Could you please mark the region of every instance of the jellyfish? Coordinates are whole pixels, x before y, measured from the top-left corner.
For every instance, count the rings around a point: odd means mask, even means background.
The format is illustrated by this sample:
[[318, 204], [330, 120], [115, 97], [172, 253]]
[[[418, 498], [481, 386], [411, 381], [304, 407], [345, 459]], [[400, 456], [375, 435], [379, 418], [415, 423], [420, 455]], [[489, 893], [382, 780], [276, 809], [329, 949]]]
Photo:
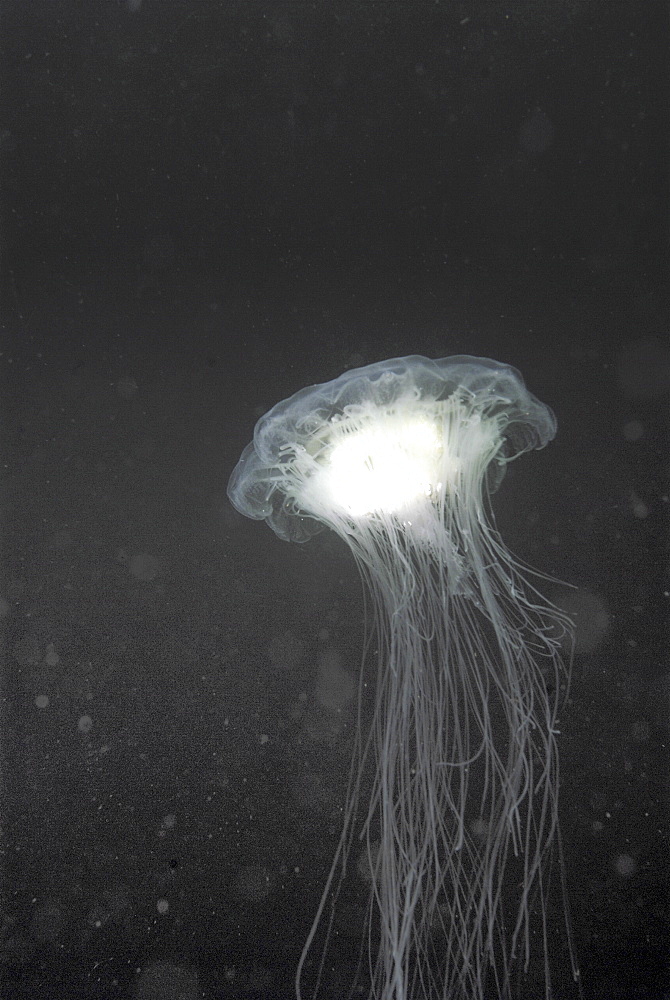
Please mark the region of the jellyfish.
[[[325, 527], [335, 532], [352, 551], [366, 594], [366, 647], [376, 675], [370, 720], [359, 713], [340, 838], [317, 912], [297, 967], [296, 997], [303, 1000], [307, 969], [311, 996], [322, 996], [323, 973], [335, 933], [334, 914], [358, 838], [367, 854], [369, 896], [361, 962], [370, 998], [383, 1000], [510, 998], [517, 995], [551, 996], [554, 944], [549, 898], [564, 898], [558, 807], [558, 715], [570, 676], [561, 652], [571, 631], [570, 619], [540, 595], [540, 575], [511, 555], [496, 528], [490, 500], [509, 464], [526, 451], [544, 447], [556, 434], [555, 414], [527, 390], [520, 372], [508, 365], [466, 355], [433, 360], [409, 355], [350, 370], [332, 381], [304, 388], [262, 415], [229, 480], [228, 495], [235, 508], [247, 517], [266, 521], [280, 539], [303, 543]], [[578, 979], [565, 908], [561, 919], [574, 978]]]

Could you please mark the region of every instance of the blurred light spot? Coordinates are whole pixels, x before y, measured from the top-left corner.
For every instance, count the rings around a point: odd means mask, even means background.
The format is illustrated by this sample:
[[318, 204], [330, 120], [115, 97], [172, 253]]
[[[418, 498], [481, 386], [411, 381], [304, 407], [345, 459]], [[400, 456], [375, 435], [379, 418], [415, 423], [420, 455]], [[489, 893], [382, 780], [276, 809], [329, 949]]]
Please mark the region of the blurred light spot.
[[635, 518], [640, 519], [646, 519], [649, 514], [649, 507], [637, 494], [633, 493], [630, 498], [630, 507]]
[[635, 442], [641, 439], [644, 434], [644, 428], [642, 423], [638, 420], [632, 420], [623, 425], [623, 435], [625, 439], [630, 442]]
[[477, 817], [470, 822], [470, 829], [475, 839], [481, 843], [485, 842], [489, 836], [489, 824], [481, 817]]
[[380, 842], [376, 840], [366, 847], [360, 852], [357, 862], [357, 867], [359, 874], [364, 882], [369, 884], [373, 879], [377, 864], [380, 850]]
[[52, 944], [56, 942], [63, 931], [65, 927], [67, 912], [59, 901], [47, 901], [37, 907], [33, 914], [30, 930], [33, 938], [43, 944]]
[[638, 867], [637, 861], [631, 856], [627, 854], [621, 854], [615, 859], [614, 866], [618, 875], [627, 878], [631, 877], [636, 874]]
[[274, 881], [271, 872], [266, 868], [255, 865], [241, 867], [235, 879], [235, 888], [239, 895], [248, 900], [258, 902], [266, 898], [272, 890]]
[[131, 996], [136, 1000], [198, 1000], [203, 994], [200, 988], [196, 969], [184, 967], [168, 962], [158, 962], [145, 967], [132, 987]]
[[650, 399], [670, 392], [670, 346], [659, 339], [652, 338], [630, 342], [622, 347], [618, 354], [616, 368], [618, 384], [623, 394], [630, 398]]
[[343, 667], [339, 653], [334, 647], [328, 647], [319, 653], [317, 665], [317, 679], [314, 692], [316, 700], [327, 712], [340, 713], [353, 698], [356, 692], [356, 683], [353, 676]]
[[[591, 653], [598, 647], [607, 635], [610, 629], [610, 615], [608, 607], [603, 597], [585, 590], [579, 589], [575, 591], [566, 591], [554, 596], [554, 603], [570, 617], [575, 625], [574, 651], [579, 654]], [[570, 645], [566, 638], [566, 646]]]
[[294, 670], [301, 664], [305, 654], [305, 644], [289, 631], [274, 638], [268, 648], [268, 656], [273, 667], [289, 671]]
[[134, 398], [139, 393], [139, 386], [135, 379], [129, 376], [122, 376], [115, 384], [115, 388], [118, 395], [127, 400]]
[[631, 739], [635, 742], [639, 743], [646, 742], [650, 737], [650, 723], [645, 719], [639, 719], [632, 724], [630, 732]]
[[143, 582], [151, 582], [157, 577], [160, 571], [160, 563], [158, 559], [152, 555], [147, 553], [139, 553], [132, 557], [130, 561], [129, 568], [131, 575]]
[[537, 155], [543, 153], [553, 144], [554, 136], [554, 128], [552, 122], [545, 112], [537, 109], [521, 122], [518, 137], [519, 145], [524, 152], [531, 155]]
[[49, 643], [46, 648], [46, 653], [44, 658], [44, 662], [49, 666], [57, 666], [60, 662], [60, 657], [56, 651], [53, 643]]

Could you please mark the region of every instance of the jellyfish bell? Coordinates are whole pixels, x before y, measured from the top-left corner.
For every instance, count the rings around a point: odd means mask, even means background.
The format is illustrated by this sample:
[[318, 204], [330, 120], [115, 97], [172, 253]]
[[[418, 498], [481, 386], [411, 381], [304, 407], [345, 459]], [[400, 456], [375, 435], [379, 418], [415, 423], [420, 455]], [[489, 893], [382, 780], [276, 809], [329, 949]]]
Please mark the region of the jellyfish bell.
[[247, 517], [266, 520], [280, 538], [303, 542], [327, 525], [377, 512], [395, 513], [427, 498], [433, 503], [466, 477], [475, 482], [486, 472], [490, 489], [498, 488], [507, 461], [530, 448], [543, 447], [556, 433], [555, 415], [526, 390], [520, 373], [513, 367], [485, 359], [462, 356], [434, 360], [412, 355], [351, 370], [331, 382], [302, 389], [262, 416], [230, 479], [228, 494], [234, 506]]
[[[541, 599], [532, 573], [510, 555], [493, 524], [488, 500], [503, 478], [507, 463], [552, 439], [557, 429], [553, 412], [529, 393], [515, 368], [486, 359], [462, 356], [433, 360], [411, 355], [351, 370], [330, 382], [303, 389], [262, 416], [230, 479], [228, 495], [239, 512], [266, 521], [280, 538], [302, 542], [328, 526], [350, 546], [369, 595], [378, 654], [374, 706], [369, 737], [357, 731], [341, 837], [320, 905], [299, 964], [296, 986], [298, 999], [309, 956], [323, 927], [321, 959], [311, 977], [311, 993], [317, 997], [326, 955], [332, 943], [333, 912], [327, 920], [328, 905], [335, 906], [354, 837], [364, 773], [371, 764], [374, 777], [359, 833], [370, 851], [369, 958], [371, 997], [394, 1000], [424, 997], [474, 998], [514, 996], [514, 973], [541, 976], [548, 997], [552, 980], [547, 944], [550, 867], [559, 849], [556, 719], [567, 676], [560, 654], [561, 641], [570, 628], [568, 617]], [[540, 941], [538, 973], [531, 945], [536, 937]]]

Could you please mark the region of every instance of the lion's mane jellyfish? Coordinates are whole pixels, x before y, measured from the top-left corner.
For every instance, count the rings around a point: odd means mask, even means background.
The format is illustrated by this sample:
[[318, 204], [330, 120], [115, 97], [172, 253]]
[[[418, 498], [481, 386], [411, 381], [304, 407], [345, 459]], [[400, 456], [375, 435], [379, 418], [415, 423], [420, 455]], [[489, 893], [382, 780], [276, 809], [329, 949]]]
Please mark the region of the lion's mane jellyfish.
[[[322, 899], [297, 969], [296, 993], [318, 995], [333, 936], [333, 914], [344, 873], [357, 868], [356, 836], [368, 851], [369, 906], [362, 969], [369, 970], [369, 996], [386, 1000], [551, 996], [551, 983], [549, 899], [552, 868], [559, 868], [557, 714], [568, 680], [560, 652], [570, 620], [538, 594], [537, 575], [513, 558], [495, 528], [489, 502], [511, 460], [552, 440], [557, 427], [553, 412], [527, 391], [520, 373], [508, 365], [464, 355], [435, 360], [410, 355], [351, 370], [331, 382], [304, 388], [262, 416], [231, 477], [228, 492], [233, 505], [245, 516], [265, 520], [281, 539], [303, 542], [326, 526], [336, 532], [353, 551], [369, 600], [368, 626], [378, 668], [370, 731], [357, 732], [341, 837]], [[373, 774], [370, 801], [360, 802], [365, 773]]]

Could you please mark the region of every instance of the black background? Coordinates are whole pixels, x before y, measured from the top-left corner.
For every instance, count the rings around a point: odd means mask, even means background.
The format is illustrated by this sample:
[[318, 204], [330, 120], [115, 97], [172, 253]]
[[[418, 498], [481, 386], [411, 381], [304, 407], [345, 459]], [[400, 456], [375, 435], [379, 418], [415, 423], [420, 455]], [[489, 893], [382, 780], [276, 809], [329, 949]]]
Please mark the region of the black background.
[[[356, 674], [362, 638], [362, 597], [347, 553], [325, 534], [305, 546], [287, 546], [228, 508], [226, 481], [261, 412], [304, 385], [333, 378], [349, 367], [405, 354], [490, 356], [521, 368], [531, 389], [558, 413], [559, 437], [547, 450], [515, 464], [495, 501], [500, 530], [515, 553], [580, 588], [571, 606], [579, 625], [574, 687], [562, 721], [562, 805], [568, 879], [585, 998], [667, 998], [668, 874], [667, 434], [668, 358], [666, 88], [667, 11], [657, 2], [548, 0], [531, 4], [489, 2], [156, 0], [4, 1], [2, 7], [1, 179], [3, 623], [3, 834], [0, 970], [6, 998], [139, 996], [286, 997], [336, 841], [352, 731], [323, 714], [314, 693], [325, 652]], [[362, 922], [355, 891], [342, 921], [342, 965], [327, 982], [328, 996], [340, 997]]]

